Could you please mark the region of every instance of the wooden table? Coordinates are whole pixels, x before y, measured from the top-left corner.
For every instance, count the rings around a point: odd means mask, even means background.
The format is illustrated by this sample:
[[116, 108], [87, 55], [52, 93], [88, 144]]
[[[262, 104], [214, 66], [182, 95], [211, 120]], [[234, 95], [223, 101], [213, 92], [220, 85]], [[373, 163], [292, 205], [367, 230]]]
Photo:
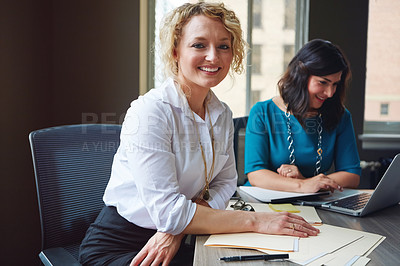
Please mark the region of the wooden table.
[[[387, 237], [373, 252], [367, 256], [371, 259], [367, 266], [380, 265], [400, 265], [400, 204], [371, 214], [364, 217], [355, 217], [323, 210], [316, 209], [323, 223], [377, 234]], [[219, 258], [228, 256], [249, 255], [264, 254], [260, 252], [253, 250], [209, 247], [203, 246], [209, 235], [202, 235], [196, 237], [194, 264], [196, 266], [229, 265], [263, 265], [267, 264], [274, 265], [298, 265], [287, 261], [258, 261], [236, 262], [228, 262], [220, 261]], [[245, 201], [252, 202], [258, 201], [242, 195]]]

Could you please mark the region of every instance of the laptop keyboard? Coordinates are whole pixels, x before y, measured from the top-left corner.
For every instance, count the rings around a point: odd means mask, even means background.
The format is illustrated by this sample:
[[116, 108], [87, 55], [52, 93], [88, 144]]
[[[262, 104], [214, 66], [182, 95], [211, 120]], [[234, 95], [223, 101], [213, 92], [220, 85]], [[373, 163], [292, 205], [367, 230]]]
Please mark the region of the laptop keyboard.
[[340, 207], [353, 210], [358, 210], [364, 208], [364, 207], [368, 201], [372, 194], [368, 193], [362, 193], [355, 195], [351, 196], [332, 202], [332, 206]]

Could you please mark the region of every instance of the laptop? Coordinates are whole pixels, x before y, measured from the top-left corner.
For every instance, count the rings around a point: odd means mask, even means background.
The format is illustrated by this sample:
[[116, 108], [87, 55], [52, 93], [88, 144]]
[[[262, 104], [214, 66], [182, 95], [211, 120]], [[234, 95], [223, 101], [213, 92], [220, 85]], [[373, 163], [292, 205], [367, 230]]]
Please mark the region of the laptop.
[[317, 201], [306, 201], [298, 202], [302, 205], [311, 205], [323, 209], [345, 214], [355, 216], [364, 216], [368, 214], [400, 203], [400, 154], [397, 154], [394, 158], [378, 184], [374, 191], [369, 192], [360, 190], [345, 189], [344, 192], [336, 192], [326, 197], [322, 197]]

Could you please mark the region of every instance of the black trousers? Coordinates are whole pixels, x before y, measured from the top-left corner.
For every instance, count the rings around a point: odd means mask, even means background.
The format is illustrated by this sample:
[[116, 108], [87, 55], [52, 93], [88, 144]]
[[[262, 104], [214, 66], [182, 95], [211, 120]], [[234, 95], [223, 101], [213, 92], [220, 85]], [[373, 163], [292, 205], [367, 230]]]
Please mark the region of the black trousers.
[[[129, 265], [132, 260], [147, 242], [156, 232], [156, 230], [146, 229], [129, 222], [118, 214], [115, 207], [105, 206], [102, 210], [93, 224], [89, 228], [81, 244], [79, 258], [80, 263], [84, 265]], [[187, 245], [183, 239], [180, 248], [170, 265], [193, 265], [194, 249], [193, 245]]]

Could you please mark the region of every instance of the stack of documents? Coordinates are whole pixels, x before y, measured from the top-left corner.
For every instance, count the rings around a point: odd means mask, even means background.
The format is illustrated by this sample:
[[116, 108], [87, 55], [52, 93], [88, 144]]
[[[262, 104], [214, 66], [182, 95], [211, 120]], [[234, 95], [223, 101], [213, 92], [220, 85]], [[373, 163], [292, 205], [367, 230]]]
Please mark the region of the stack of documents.
[[[366, 256], [385, 239], [385, 237], [375, 234], [324, 224], [318, 227], [320, 231], [319, 235], [299, 239], [299, 248], [298, 252], [289, 253], [289, 260], [298, 264], [303, 265], [351, 265], [357, 261], [358, 265], [365, 265], [370, 261]], [[271, 251], [267, 254], [274, 254], [277, 252]], [[260, 249], [258, 250], [266, 252]]]
[[[286, 252], [289, 254], [289, 260], [295, 263], [302, 265], [365, 265], [370, 261], [366, 256], [382, 242], [385, 238], [384, 236], [340, 227], [323, 224], [314, 207], [306, 206], [295, 206], [300, 212], [295, 214], [301, 216], [307, 221], [320, 229], [320, 233], [316, 236], [312, 236], [305, 238], [300, 238], [289, 236], [274, 235], [251, 233], [219, 234], [211, 235], [203, 245], [213, 247], [249, 248], [258, 250], [268, 254], [276, 254]], [[258, 203], [251, 203], [256, 212], [271, 212], [273, 211], [268, 204]]]

